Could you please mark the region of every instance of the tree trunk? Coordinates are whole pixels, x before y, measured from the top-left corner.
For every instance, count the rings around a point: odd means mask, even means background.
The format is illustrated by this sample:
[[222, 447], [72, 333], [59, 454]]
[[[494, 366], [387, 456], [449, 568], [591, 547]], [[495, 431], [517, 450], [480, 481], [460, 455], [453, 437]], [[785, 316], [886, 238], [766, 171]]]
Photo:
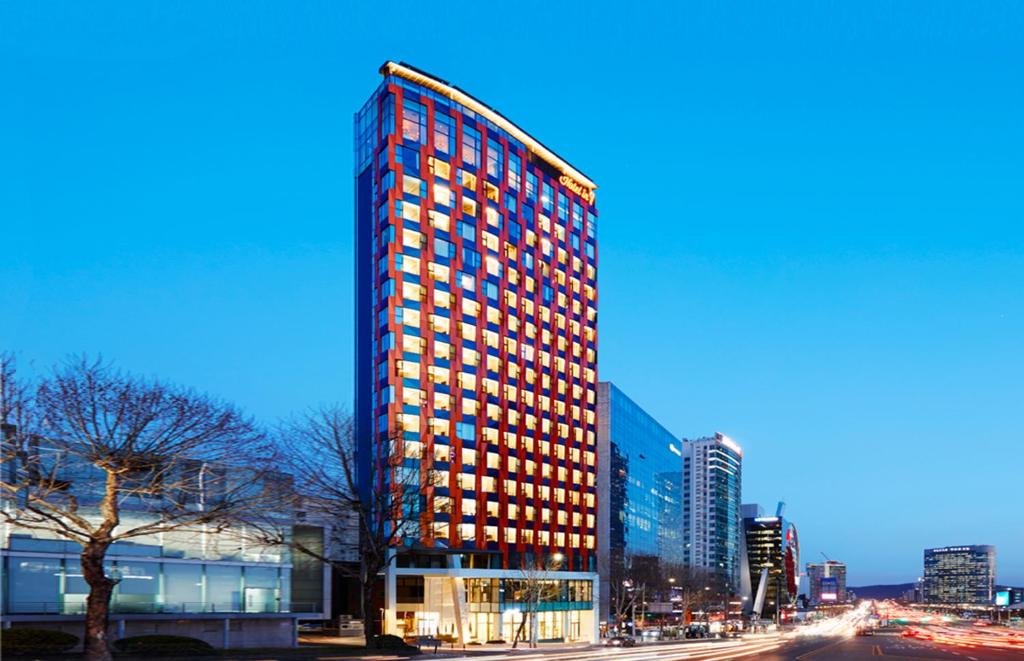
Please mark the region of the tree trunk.
[[361, 575], [360, 590], [361, 588], [361, 606], [364, 628], [364, 633], [365, 645], [368, 650], [372, 648], [374, 638], [376, 634], [374, 612], [372, 600], [375, 578], [375, 574], [370, 574], [364, 569]]
[[110, 600], [116, 581], [107, 577], [104, 571], [104, 561], [107, 545], [95, 543], [87, 544], [80, 555], [84, 581], [91, 587], [86, 603], [84, 647], [86, 661], [111, 661], [112, 657], [107, 638]]

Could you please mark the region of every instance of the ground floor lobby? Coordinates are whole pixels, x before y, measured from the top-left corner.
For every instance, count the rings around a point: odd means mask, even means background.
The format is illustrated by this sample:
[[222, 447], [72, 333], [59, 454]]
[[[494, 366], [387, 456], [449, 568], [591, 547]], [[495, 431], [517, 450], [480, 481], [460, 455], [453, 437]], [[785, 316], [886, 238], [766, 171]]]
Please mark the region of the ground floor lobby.
[[483, 644], [501, 641], [509, 643], [516, 639], [571, 643], [594, 643], [598, 641], [597, 602], [597, 575], [589, 572], [544, 572], [527, 575], [515, 570], [448, 569], [444, 570], [392, 569], [385, 581], [384, 629], [388, 633], [406, 638], [428, 637], [468, 644]]

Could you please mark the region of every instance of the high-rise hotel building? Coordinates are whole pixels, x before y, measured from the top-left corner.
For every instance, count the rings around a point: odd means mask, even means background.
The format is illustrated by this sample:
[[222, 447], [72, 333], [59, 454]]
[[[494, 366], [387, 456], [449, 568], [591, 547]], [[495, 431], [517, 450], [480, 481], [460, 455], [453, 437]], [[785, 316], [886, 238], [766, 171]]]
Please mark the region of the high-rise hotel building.
[[463, 642], [511, 639], [528, 611], [537, 607], [537, 638], [572, 641], [596, 638], [596, 559], [597, 269], [595, 183], [491, 107], [444, 81], [406, 65], [387, 62], [381, 69], [384, 80], [356, 116], [356, 426], [359, 487], [369, 503], [371, 493], [402, 491], [402, 521], [411, 522], [385, 578], [384, 630], [399, 635], [452, 634]]

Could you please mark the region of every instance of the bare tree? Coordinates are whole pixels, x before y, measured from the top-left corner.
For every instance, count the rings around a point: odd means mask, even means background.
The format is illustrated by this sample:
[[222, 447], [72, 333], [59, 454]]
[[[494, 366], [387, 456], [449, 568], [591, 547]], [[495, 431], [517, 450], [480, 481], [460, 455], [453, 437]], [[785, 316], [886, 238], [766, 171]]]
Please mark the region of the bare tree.
[[556, 553], [543, 562], [538, 560], [536, 564], [519, 569], [519, 576], [511, 584], [511, 600], [520, 605], [522, 616], [513, 639], [513, 650], [517, 647], [519, 640], [527, 640], [525, 629], [529, 625], [529, 646], [535, 649], [538, 645], [538, 616], [543, 602], [557, 600], [561, 587], [561, 581], [552, 578], [550, 573], [560, 569], [564, 558], [561, 553]]
[[663, 584], [667, 585], [667, 577], [662, 570], [660, 559], [652, 555], [631, 554], [622, 556], [613, 561], [609, 579], [610, 599], [612, 611], [617, 623], [633, 618], [636, 608], [640, 607], [642, 619], [645, 600], [652, 598], [662, 589]]
[[[250, 508], [259, 508], [271, 476], [261, 434], [250, 420], [232, 406], [187, 389], [128, 375], [101, 361], [82, 359], [66, 362], [28, 388], [16, 379], [11, 359], [3, 360], [3, 380], [5, 429], [2, 452], [5, 476], [0, 493], [4, 496], [3, 520], [22, 529], [42, 531], [81, 545], [80, 561], [83, 577], [89, 588], [85, 612], [85, 650], [88, 661], [109, 661], [111, 657], [107, 636], [110, 599], [118, 579], [104, 572], [104, 558], [116, 542], [178, 530], [201, 527], [216, 532], [238, 523]], [[254, 468], [263, 457], [265, 469]]]
[[[328, 405], [284, 423], [277, 437], [284, 468], [294, 478], [295, 507], [328, 524], [329, 540], [324, 550], [311, 548], [288, 537], [284, 531], [272, 524], [258, 527], [259, 542], [269, 544], [289, 544], [292, 548], [329, 566], [340, 575], [356, 579], [360, 587], [360, 615], [363, 620], [366, 645], [371, 646], [376, 626], [376, 614], [372, 601], [379, 574], [393, 562], [399, 549], [410, 539], [420, 537], [419, 495], [422, 481], [429, 478], [431, 457], [425, 456], [417, 443], [404, 443], [399, 438], [374, 448], [373, 482], [361, 490], [357, 470], [357, 456], [360, 451], [351, 415], [341, 406]], [[359, 561], [351, 563], [346, 556], [356, 555]]]

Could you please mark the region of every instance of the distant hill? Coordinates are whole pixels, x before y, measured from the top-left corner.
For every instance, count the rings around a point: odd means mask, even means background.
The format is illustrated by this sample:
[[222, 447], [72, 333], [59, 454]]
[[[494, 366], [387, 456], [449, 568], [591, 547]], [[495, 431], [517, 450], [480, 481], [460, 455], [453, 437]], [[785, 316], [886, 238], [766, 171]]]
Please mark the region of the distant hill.
[[914, 583], [904, 583], [900, 584], [880, 585], [873, 585], [858, 587], [847, 587], [847, 591], [853, 591], [858, 598], [877, 599], [895, 599], [900, 597], [907, 591], [914, 587]]

